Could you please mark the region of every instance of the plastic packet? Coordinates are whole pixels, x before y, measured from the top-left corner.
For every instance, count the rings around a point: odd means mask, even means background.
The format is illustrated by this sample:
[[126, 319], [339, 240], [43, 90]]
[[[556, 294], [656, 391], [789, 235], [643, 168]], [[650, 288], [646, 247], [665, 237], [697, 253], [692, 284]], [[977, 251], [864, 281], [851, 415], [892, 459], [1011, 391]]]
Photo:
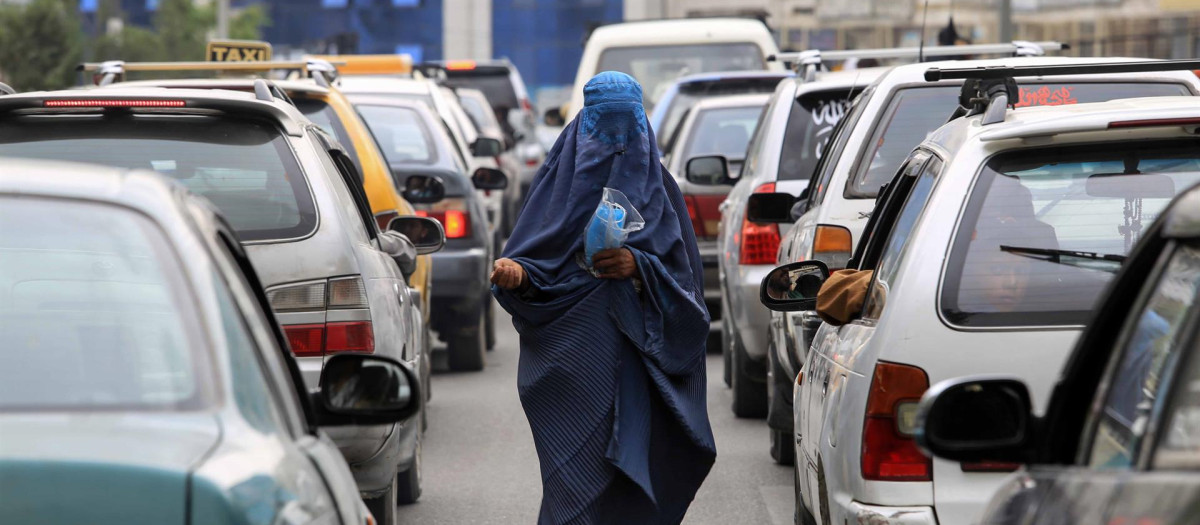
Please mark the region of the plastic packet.
[[631, 232], [641, 230], [644, 226], [644, 221], [640, 214], [631, 204], [626, 196], [618, 190], [605, 187], [603, 191], [603, 196], [585, 231], [585, 263], [591, 269], [593, 256], [600, 251], [621, 247]]

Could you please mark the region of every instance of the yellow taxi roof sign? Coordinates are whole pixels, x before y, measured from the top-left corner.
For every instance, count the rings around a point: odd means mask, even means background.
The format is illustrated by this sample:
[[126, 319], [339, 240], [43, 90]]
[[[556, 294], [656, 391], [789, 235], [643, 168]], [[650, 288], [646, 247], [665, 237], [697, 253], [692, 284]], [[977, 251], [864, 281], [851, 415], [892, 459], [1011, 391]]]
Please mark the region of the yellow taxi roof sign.
[[307, 57], [326, 61], [336, 64], [339, 75], [379, 75], [410, 74], [413, 70], [412, 56], [405, 54], [378, 54], [376, 55], [311, 55]]
[[212, 62], [255, 62], [272, 60], [272, 47], [268, 42], [236, 40], [214, 40], [207, 43], [206, 52], [206, 60]]

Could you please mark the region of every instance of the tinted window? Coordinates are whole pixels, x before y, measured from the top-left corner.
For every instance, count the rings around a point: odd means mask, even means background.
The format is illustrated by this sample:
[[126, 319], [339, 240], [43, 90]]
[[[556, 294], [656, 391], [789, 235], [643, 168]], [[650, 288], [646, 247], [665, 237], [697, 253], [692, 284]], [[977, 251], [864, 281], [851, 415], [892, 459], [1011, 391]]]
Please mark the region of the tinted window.
[[258, 121], [199, 116], [108, 115], [79, 117], [43, 116], [19, 118], [14, 125], [0, 127], [0, 156], [61, 160], [154, 170], [176, 179], [193, 191], [210, 199], [229, 221], [243, 241], [296, 238], [309, 234], [316, 226], [316, 211], [306, 180], [286, 140], [277, 128]]
[[164, 235], [145, 217], [113, 206], [27, 198], [0, 199], [0, 355], [0, 381], [5, 395], [0, 396], [0, 410], [159, 409], [193, 409], [209, 403], [205, 385], [210, 385], [200, 332], [188, 323], [197, 323], [190, 296], [180, 277], [182, 270]]
[[849, 110], [852, 94], [847, 90], [839, 90], [805, 94], [798, 98], [793, 104], [785, 133], [777, 180], [810, 180], [820, 158], [832, 135], [833, 128]]
[[499, 127], [499, 123], [488, 107], [483, 102], [476, 98], [468, 97], [461, 97], [460, 102], [463, 109], [466, 112], [472, 123], [478, 130], [494, 129]]
[[[969, 326], [1056, 325], [1085, 323], [1098, 295], [1142, 233], [1176, 193], [1200, 181], [1200, 151], [1193, 140], [1164, 143], [1123, 143], [1016, 151], [998, 155], [983, 168], [960, 224], [943, 286], [942, 306], [951, 322]], [[1105, 261], [1072, 254], [1056, 255], [1045, 250], [1064, 250], [1114, 256]]]
[[391, 164], [416, 163], [421, 164], [432, 164], [437, 161], [436, 150], [429, 132], [419, 113], [409, 108], [382, 106], [371, 106], [361, 105], [357, 108], [378, 142], [387, 162]]
[[692, 133], [687, 146], [682, 153], [682, 158], [686, 160], [694, 157], [706, 155], [722, 155], [734, 162], [740, 163], [744, 159], [749, 141], [764, 110], [763, 106], [712, 109], [704, 111], [696, 116], [692, 129]]
[[659, 142], [660, 149], [664, 147], [670, 135], [680, 123], [685, 112], [701, 100], [712, 97], [735, 94], [770, 93], [774, 92], [782, 78], [776, 77], [768, 78], [733, 78], [722, 81], [700, 82], [689, 83], [680, 85], [677, 93], [667, 101], [661, 102], [668, 105], [659, 128], [654, 131]]
[[293, 98], [295, 105], [306, 118], [332, 136], [345, 147], [358, 169], [362, 171], [355, 145], [342, 123], [334, 108], [322, 100], [303, 98]]
[[477, 89], [483, 92], [488, 101], [495, 109], [498, 115], [507, 115], [508, 110], [519, 107], [519, 102], [511, 80], [506, 70], [496, 70], [491, 74], [475, 73], [448, 73], [449, 77], [445, 84], [456, 87], [467, 87]]
[[891, 227], [891, 231], [880, 255], [881, 259], [875, 271], [867, 299], [864, 305], [863, 317], [869, 319], [878, 319], [882, 312], [890, 288], [894, 286], [896, 275], [917, 221], [932, 192], [941, 164], [940, 160], [933, 158], [926, 166], [924, 161], [930, 157], [926, 154], [917, 153], [906, 169], [902, 176], [911, 177], [925, 165], [925, 169], [917, 178], [904, 204]]
[[810, 197], [810, 207], [822, 203], [828, 191], [831, 180], [839, 160], [844, 152], [849, 140], [849, 136], [862, 116], [874, 90], [874, 87], [868, 87], [858, 96], [851, 103], [848, 116], [841, 119], [831, 131], [831, 138], [814, 169], [813, 177], [810, 181], [809, 187]]
[[[1174, 253], [1161, 277], [1140, 309], [1135, 309], [1136, 316], [1121, 338], [1124, 351], [1109, 383], [1107, 396], [1098, 418], [1098, 425], [1094, 434], [1089, 463], [1095, 468], [1118, 468], [1130, 466], [1135, 460], [1154, 408], [1170, 381], [1165, 372], [1173, 368], [1177, 359], [1180, 331], [1200, 290], [1200, 251], [1185, 246]], [[1198, 430], [1196, 392], [1184, 393], [1187, 399], [1174, 415], [1171, 428], [1164, 437], [1166, 449], [1187, 450], [1194, 455], [1200, 445], [1200, 435], [1190, 431]], [[1185, 385], [1193, 379], [1184, 377]]]
[[619, 47], [606, 49], [600, 56], [596, 71], [617, 71], [629, 74], [642, 84], [645, 109], [649, 112], [675, 79], [683, 75], [719, 71], [758, 70], [765, 69], [763, 53], [756, 44], [748, 43], [722, 43], [718, 44], [651, 46], [637, 47]]
[[[860, 160], [856, 173], [845, 190], [848, 198], [874, 198], [882, 184], [888, 182], [906, 156], [930, 134], [945, 123], [958, 104], [960, 86], [938, 86], [898, 90], [880, 119], [868, 144], [870, 148]], [[1031, 84], [1020, 87], [1021, 99], [1017, 107], [1050, 105], [1049, 106], [1108, 101], [1122, 98], [1185, 95], [1190, 94], [1183, 85], [1156, 83], [1117, 83]]]

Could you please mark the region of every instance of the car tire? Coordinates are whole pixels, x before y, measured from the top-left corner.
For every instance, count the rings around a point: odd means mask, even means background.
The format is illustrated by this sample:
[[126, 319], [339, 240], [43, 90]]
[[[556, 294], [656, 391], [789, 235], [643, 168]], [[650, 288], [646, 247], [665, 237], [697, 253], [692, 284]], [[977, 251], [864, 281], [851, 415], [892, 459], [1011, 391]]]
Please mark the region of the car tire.
[[823, 461], [818, 459], [818, 496], [821, 507], [820, 514], [821, 525], [831, 525], [830, 511], [828, 493], [825, 480], [823, 465]]
[[415, 503], [420, 497], [422, 492], [422, 474], [421, 470], [422, 442], [422, 436], [418, 433], [415, 446], [413, 462], [409, 469], [403, 472], [398, 472], [395, 484], [394, 482], [396, 496], [395, 503], [399, 505], [407, 505]]
[[448, 354], [448, 365], [451, 371], [479, 371], [484, 369], [486, 358], [485, 315], [481, 312], [476, 326], [461, 328], [447, 340]]
[[741, 347], [734, 341], [731, 359], [733, 367], [731, 372], [732, 388], [732, 409], [735, 416], [741, 418], [764, 418], [767, 414], [767, 401], [766, 382], [756, 382], [751, 378], [749, 370], [749, 358]]
[[803, 502], [800, 479], [799, 467], [793, 468], [794, 480], [794, 525], [816, 525], [816, 521], [811, 512]]
[[392, 482], [384, 494], [378, 497], [363, 500], [371, 513], [375, 518], [375, 522], [381, 525], [395, 525], [396, 521], [396, 483]]
[[770, 455], [776, 464], [785, 466], [793, 464], [795, 459], [794, 454], [794, 448], [791, 443], [787, 432], [773, 429], [768, 429], [770, 434]]
[[496, 342], [494, 315], [494, 307], [491, 295], [489, 293], [484, 299], [484, 306], [485, 314], [484, 318], [485, 334], [485, 340], [486, 350], [490, 351], [494, 350]]
[[[794, 460], [794, 450], [791, 438], [792, 431], [790, 423], [794, 418], [793, 410], [786, 399], [790, 399], [792, 382], [782, 380], [786, 373], [780, 364], [774, 343], [770, 343], [768, 349], [767, 406], [770, 447], [768, 452], [777, 465], [791, 465]], [[779, 420], [786, 413], [786, 421]], [[779, 429], [785, 425], [788, 429]]]

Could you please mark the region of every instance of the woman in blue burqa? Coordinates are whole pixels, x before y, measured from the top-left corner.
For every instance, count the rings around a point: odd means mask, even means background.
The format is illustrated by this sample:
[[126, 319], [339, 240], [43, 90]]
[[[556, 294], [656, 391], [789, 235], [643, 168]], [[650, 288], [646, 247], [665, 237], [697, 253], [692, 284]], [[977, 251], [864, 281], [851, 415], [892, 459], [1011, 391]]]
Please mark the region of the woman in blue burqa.
[[[660, 156], [643, 110], [641, 88], [633, 78], [622, 73], [604, 72], [591, 79], [584, 88], [585, 108], [565, 128], [537, 175], [507, 246], [492, 275], [494, 295], [513, 318], [521, 346], [517, 385], [539, 456], [543, 488], [539, 524], [631, 523], [678, 524], [715, 460], [715, 446], [706, 410], [705, 344], [710, 319], [703, 301], [702, 269], [690, 219], [679, 188], [658, 160]], [[606, 187], [620, 190], [645, 220], [644, 229], [631, 233], [623, 247], [596, 253], [590, 272], [583, 257], [585, 231]]]

